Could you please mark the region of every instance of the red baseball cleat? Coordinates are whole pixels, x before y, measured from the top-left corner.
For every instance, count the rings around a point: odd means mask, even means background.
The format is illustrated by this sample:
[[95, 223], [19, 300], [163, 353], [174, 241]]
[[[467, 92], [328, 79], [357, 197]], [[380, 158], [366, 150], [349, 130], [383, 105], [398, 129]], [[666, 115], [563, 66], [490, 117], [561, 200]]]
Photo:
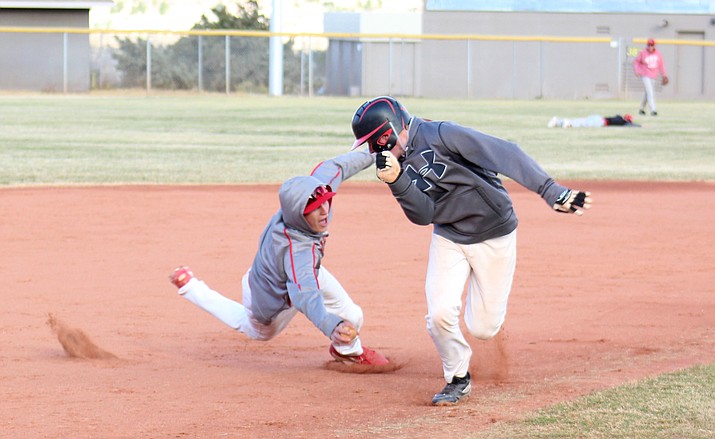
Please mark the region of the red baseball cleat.
[[363, 365], [385, 365], [389, 364], [389, 360], [381, 354], [369, 348], [363, 346], [363, 353], [359, 355], [343, 355], [337, 352], [337, 351], [332, 344], [329, 349], [330, 354], [336, 361], [344, 363], [353, 363]]
[[171, 283], [175, 285], [177, 288], [181, 288], [187, 284], [190, 280], [194, 278], [194, 276], [192, 272], [189, 268], [184, 266], [179, 266], [181, 267], [176, 268], [173, 273], [169, 277]]

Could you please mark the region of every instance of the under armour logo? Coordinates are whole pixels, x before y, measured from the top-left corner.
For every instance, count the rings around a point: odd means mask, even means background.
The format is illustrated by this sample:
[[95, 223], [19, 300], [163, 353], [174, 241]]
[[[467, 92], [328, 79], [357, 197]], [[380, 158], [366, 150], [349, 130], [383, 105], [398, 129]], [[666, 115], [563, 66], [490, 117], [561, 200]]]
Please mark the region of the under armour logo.
[[437, 179], [441, 179], [446, 171], [447, 167], [445, 164], [435, 161], [435, 153], [431, 150], [426, 150], [420, 154], [425, 162], [425, 165], [421, 167], [417, 170], [410, 165], [405, 168], [405, 171], [411, 179], [414, 184], [424, 193], [433, 187], [431, 183], [424, 178], [431, 172], [433, 172]]

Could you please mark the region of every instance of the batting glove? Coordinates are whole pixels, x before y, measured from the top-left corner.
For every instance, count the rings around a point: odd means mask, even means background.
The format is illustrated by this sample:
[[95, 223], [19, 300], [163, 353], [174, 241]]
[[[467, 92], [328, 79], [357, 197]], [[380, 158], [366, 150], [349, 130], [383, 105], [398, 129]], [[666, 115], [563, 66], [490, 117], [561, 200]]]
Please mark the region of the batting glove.
[[389, 151], [382, 151], [376, 155], [376, 172], [377, 178], [386, 183], [393, 183], [399, 177], [401, 170], [399, 162], [395, 156]]
[[568, 189], [560, 194], [553, 207], [557, 212], [568, 213], [573, 213], [579, 216], [583, 214], [585, 209], [590, 209], [592, 201], [590, 192], [584, 192]]

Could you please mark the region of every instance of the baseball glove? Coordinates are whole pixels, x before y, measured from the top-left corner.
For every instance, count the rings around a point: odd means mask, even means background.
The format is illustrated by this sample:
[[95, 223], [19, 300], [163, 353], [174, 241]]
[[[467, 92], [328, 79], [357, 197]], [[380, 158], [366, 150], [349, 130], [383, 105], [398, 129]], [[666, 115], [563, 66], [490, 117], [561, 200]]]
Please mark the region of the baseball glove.
[[662, 85], [665, 86], [669, 84], [669, 78], [667, 76], [663, 76], [662, 79]]

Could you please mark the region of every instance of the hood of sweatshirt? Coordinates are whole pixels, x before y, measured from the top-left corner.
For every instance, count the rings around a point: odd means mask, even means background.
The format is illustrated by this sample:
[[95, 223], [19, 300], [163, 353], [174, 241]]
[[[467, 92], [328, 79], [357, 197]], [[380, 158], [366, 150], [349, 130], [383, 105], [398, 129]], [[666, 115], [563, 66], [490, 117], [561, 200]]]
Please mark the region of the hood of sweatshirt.
[[[300, 176], [291, 178], [283, 183], [279, 191], [280, 204], [284, 223], [288, 226], [310, 235], [320, 235], [311, 229], [305, 218], [303, 213], [310, 198], [316, 188], [322, 185], [321, 181], [314, 177], [310, 176]], [[332, 217], [332, 210], [330, 214]]]

